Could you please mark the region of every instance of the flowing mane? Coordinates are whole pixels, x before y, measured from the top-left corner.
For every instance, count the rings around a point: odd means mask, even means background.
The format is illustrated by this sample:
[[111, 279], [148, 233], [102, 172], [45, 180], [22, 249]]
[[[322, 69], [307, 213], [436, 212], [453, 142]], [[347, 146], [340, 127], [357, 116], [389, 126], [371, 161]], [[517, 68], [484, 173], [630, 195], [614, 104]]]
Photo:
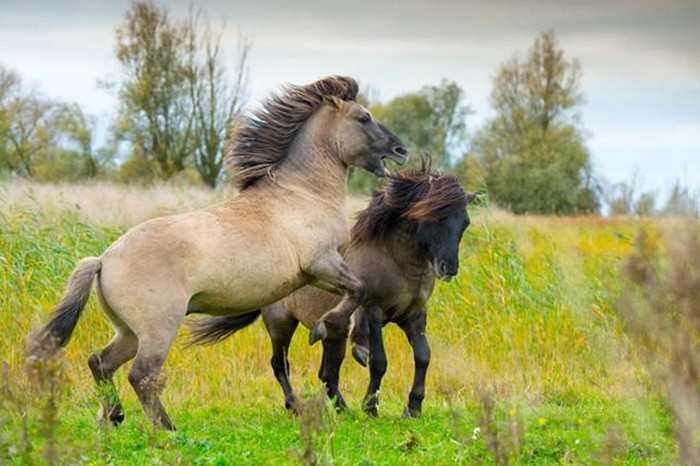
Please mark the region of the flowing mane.
[[268, 97], [259, 108], [252, 110], [239, 121], [234, 129], [227, 156], [233, 172], [237, 189], [243, 190], [249, 187], [268, 174], [270, 170], [280, 164], [286, 157], [290, 146], [302, 125], [321, 105], [325, 96], [332, 96], [348, 101], [355, 101], [359, 90], [358, 84], [353, 78], [341, 76], [330, 76], [308, 85], [286, 85], [281, 92]]
[[436, 221], [447, 217], [457, 211], [466, 209], [468, 197], [454, 177], [432, 170], [428, 160], [424, 159], [422, 168], [418, 170], [409, 170], [389, 176], [389, 182], [385, 187], [374, 192], [368, 206], [357, 215], [357, 220], [351, 232], [350, 244], [381, 240], [395, 227], [402, 218], [417, 221]]

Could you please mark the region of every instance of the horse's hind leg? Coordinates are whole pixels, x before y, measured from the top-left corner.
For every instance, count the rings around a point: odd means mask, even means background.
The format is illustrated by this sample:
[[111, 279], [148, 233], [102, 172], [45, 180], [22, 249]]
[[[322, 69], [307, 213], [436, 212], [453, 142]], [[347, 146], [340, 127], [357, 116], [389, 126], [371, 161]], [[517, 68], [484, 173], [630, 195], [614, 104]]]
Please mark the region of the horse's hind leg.
[[270, 362], [275, 376], [278, 382], [283, 390], [285, 398], [285, 406], [288, 410], [296, 413], [298, 406], [297, 400], [289, 379], [289, 364], [287, 356], [291, 340], [298, 324], [298, 320], [291, 316], [281, 304], [277, 303], [263, 309], [262, 314], [266, 329], [270, 337], [273, 351], [273, 355]]
[[102, 351], [93, 353], [88, 359], [88, 364], [98, 387], [98, 394], [102, 406], [97, 420], [102, 424], [108, 422], [115, 426], [119, 425], [124, 419], [124, 415], [117, 391], [113, 381], [113, 375], [117, 369], [136, 355], [138, 343], [135, 335], [129, 329], [120, 328], [113, 339]]
[[139, 343], [135, 361], [128, 375], [128, 379], [135, 391], [146, 413], [156, 425], [172, 431], [176, 430], [159, 398], [159, 393], [163, 387], [163, 382], [159, 377], [162, 366], [169, 352], [184, 314], [182, 315], [161, 316], [158, 322], [143, 322], [143, 328], [138, 330]]
[[345, 357], [346, 345], [346, 338], [328, 339], [322, 341], [323, 347], [323, 360], [318, 376], [326, 385], [328, 397], [334, 401], [336, 410], [341, 411], [346, 409], [347, 405], [340, 392], [339, 387], [339, 380], [340, 368]]

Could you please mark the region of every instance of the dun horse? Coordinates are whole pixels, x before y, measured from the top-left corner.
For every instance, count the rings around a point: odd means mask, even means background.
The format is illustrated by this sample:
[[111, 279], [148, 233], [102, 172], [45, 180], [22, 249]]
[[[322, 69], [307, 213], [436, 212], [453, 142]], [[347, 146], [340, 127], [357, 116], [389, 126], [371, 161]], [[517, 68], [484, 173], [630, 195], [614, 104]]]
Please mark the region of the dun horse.
[[64, 298], [55, 309], [49, 322], [31, 343], [30, 354], [38, 356], [46, 345], [64, 346], [69, 339], [95, 282], [101, 306], [114, 325], [115, 336], [105, 348], [89, 357], [88, 363], [102, 395], [101, 420], [119, 424], [125, 418], [111, 378], [117, 369], [135, 356], [128, 378], [149, 418], [166, 429], [175, 429], [159, 399], [156, 380], [186, 313], [201, 313], [247, 320], [250, 312], [280, 300], [303, 285], [312, 284], [344, 294], [342, 302], [322, 319], [324, 334], [332, 336], [345, 327], [354, 309], [364, 300], [365, 289], [337, 251], [348, 235], [345, 207], [348, 166], [359, 166], [380, 176], [385, 174], [385, 156], [403, 164], [407, 153], [401, 141], [373, 118], [367, 110], [354, 101], [359, 87], [351, 77], [329, 77], [305, 86], [291, 85], [270, 98], [244, 118], [231, 141], [230, 155], [240, 193], [230, 200], [205, 210], [153, 219], [136, 226], [112, 244], [101, 256], [82, 259], [70, 279]]
[[[475, 198], [475, 194], [465, 194], [454, 178], [431, 171], [424, 163], [423, 169], [391, 176], [388, 186], [374, 194], [367, 208], [359, 214], [344, 255], [351, 268], [367, 286], [367, 299], [353, 316], [354, 325], [351, 336], [354, 343], [353, 354], [361, 363], [366, 364], [367, 354], [363, 348], [369, 340], [370, 382], [362, 408], [371, 415], [377, 415], [379, 387], [387, 366], [381, 328], [389, 322], [397, 323], [405, 333], [414, 351], [415, 377], [404, 416], [420, 416], [425, 389], [425, 377], [430, 358], [430, 351], [426, 335], [426, 304], [432, 293], [436, 277], [448, 281], [458, 273], [460, 240], [470, 221], [465, 206]], [[289, 381], [287, 354], [291, 339], [300, 321], [310, 329], [325, 312], [338, 304], [338, 296], [306, 286], [280, 302], [262, 309], [262, 316], [273, 345], [272, 369], [284, 392], [286, 408], [296, 411], [296, 399]], [[339, 370], [345, 355], [347, 327], [344, 332], [323, 341], [323, 357], [318, 377], [326, 384], [328, 396], [335, 400], [336, 408], [345, 408], [345, 403], [338, 387]], [[222, 317], [205, 318], [192, 323], [191, 343], [211, 344], [221, 340], [253, 322], [253, 316], [245, 321]]]

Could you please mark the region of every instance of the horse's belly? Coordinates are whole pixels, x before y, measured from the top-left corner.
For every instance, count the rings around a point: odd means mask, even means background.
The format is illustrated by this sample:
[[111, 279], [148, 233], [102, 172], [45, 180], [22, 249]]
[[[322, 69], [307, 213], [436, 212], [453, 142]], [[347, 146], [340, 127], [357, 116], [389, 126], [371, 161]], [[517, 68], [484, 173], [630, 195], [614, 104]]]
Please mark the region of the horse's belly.
[[188, 308], [188, 313], [202, 313], [214, 315], [234, 315], [256, 310], [282, 299], [307, 283], [308, 278], [299, 272], [297, 275], [284, 277], [267, 275], [258, 277], [248, 275], [245, 280], [238, 280], [232, 277], [229, 282], [222, 282], [215, 286], [210, 286], [194, 294], [189, 303]]

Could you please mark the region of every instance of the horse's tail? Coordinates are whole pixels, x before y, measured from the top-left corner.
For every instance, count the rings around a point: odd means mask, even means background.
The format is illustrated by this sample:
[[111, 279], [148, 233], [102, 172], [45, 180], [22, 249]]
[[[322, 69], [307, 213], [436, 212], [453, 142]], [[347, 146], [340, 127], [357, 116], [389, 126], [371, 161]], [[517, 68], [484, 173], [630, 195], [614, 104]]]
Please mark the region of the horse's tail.
[[60, 348], [65, 346], [68, 342], [88, 300], [95, 277], [101, 269], [101, 259], [96, 257], [89, 257], [80, 261], [73, 272], [68, 282], [65, 293], [63, 298], [53, 311], [49, 321], [32, 339], [29, 350], [29, 357], [51, 356]]
[[201, 318], [187, 323], [190, 334], [186, 344], [187, 348], [194, 345], [210, 345], [220, 342], [242, 329], [252, 324], [261, 314], [260, 309], [252, 312], [236, 316], [226, 316]]

